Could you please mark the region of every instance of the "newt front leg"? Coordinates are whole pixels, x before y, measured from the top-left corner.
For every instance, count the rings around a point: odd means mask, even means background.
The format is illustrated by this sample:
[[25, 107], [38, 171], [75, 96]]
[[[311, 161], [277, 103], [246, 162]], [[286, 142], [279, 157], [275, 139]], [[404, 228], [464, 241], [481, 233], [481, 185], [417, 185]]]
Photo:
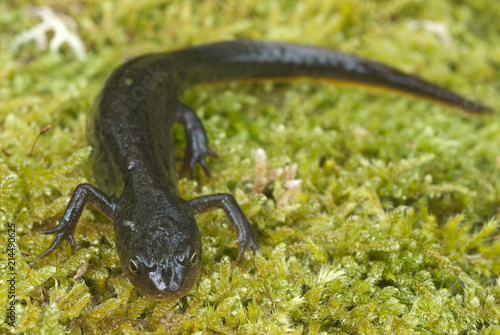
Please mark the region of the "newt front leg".
[[73, 235], [84, 207], [87, 203], [90, 204], [110, 219], [113, 220], [113, 209], [114, 205], [110, 198], [102, 192], [90, 184], [79, 184], [76, 188], [62, 218], [57, 226], [53, 228], [41, 231], [42, 234], [57, 234], [56, 237], [48, 249], [36, 259], [39, 260], [54, 251], [65, 239], [70, 243], [72, 255], [75, 251], [76, 246]]
[[217, 194], [201, 196], [187, 201], [193, 210], [194, 214], [198, 214], [217, 209], [223, 209], [236, 232], [238, 237], [238, 241], [239, 249], [236, 263], [240, 262], [246, 249], [249, 248], [254, 252], [258, 249], [256, 237], [249, 221], [246, 217], [233, 196], [229, 194], [224, 193], [222, 194]]

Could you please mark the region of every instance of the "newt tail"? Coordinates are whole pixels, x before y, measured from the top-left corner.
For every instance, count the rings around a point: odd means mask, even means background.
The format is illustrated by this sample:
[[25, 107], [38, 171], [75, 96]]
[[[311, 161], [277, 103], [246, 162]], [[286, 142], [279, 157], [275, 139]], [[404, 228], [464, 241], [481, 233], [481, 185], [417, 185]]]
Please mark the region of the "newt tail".
[[237, 80], [237, 81], [258, 80], [287, 81], [294, 80], [321, 81], [359, 85], [399, 92], [440, 103], [474, 113], [491, 112], [490, 108], [453, 92], [443, 87], [377, 62], [350, 54], [324, 48], [264, 41], [241, 40], [239, 41], [221, 42], [197, 46], [168, 53], [150, 54], [139, 57], [125, 64], [129, 68], [142, 68], [145, 64], [160, 63], [162, 68], [173, 75], [172, 87], [178, 90], [182, 90], [195, 84]]

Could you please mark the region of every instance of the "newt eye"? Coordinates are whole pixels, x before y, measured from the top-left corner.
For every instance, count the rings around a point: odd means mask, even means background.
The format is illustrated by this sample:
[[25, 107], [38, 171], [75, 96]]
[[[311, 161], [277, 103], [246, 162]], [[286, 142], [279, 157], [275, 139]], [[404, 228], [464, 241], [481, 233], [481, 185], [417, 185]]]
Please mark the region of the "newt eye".
[[198, 253], [196, 252], [195, 251], [191, 257], [191, 265], [193, 266], [197, 264], [199, 260]]
[[137, 274], [139, 270], [139, 266], [138, 265], [134, 260], [130, 260], [128, 267], [129, 269], [133, 274]]

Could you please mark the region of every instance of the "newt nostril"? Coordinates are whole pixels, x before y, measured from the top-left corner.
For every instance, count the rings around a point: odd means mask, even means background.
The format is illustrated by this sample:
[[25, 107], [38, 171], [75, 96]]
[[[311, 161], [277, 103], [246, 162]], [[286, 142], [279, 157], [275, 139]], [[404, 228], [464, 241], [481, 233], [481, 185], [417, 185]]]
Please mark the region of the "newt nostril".
[[167, 267], [164, 271], [164, 276], [165, 282], [170, 282], [173, 276], [173, 271], [171, 267]]
[[175, 291], [179, 289], [180, 285], [176, 279], [175, 273], [173, 268], [169, 266], [165, 269], [163, 274], [164, 282], [167, 283], [167, 286], [170, 291]]

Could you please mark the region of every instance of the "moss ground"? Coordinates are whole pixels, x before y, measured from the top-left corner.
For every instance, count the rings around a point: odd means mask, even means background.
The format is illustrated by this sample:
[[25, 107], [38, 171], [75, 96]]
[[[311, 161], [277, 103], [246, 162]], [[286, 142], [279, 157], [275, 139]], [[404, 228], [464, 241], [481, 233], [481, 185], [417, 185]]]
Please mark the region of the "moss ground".
[[[8, 225], [15, 224], [14, 268], [9, 268], [8, 253], [2, 253], [0, 298], [1, 314], [0, 333], [27, 334], [165, 334], [500, 334], [500, 255], [499, 224], [500, 188], [500, 126], [499, 113], [500, 2], [487, 0], [289, 1], [214, 0], [126, 1], [19, 1], [0, 2], [0, 247], [8, 251]], [[77, 230], [77, 252], [71, 256], [67, 243], [39, 262], [35, 259], [54, 239], [37, 232], [56, 225], [77, 183], [94, 181], [88, 165], [85, 129], [86, 112], [110, 71], [129, 57], [148, 52], [164, 51], [207, 42], [240, 38], [267, 39], [330, 47], [378, 60], [446, 86], [493, 107], [496, 113], [480, 117], [406, 97], [347, 87], [301, 83], [291, 85], [231, 83], [197, 87], [185, 93], [181, 100], [199, 112], [209, 133], [211, 146], [221, 157], [210, 161], [213, 179], [180, 180], [179, 187], [185, 199], [217, 192], [232, 192], [257, 229], [261, 250], [255, 255], [248, 253], [240, 266], [234, 265], [237, 248], [230, 243], [235, 237], [223, 213], [214, 212], [196, 217], [203, 235], [203, 272], [187, 298], [175, 303], [156, 303], [139, 296], [123, 275], [114, 248], [114, 233], [110, 222], [91, 208], [85, 208]], [[26, 13], [27, 6], [46, 5], [75, 19], [89, 59], [81, 64], [66, 45], [58, 54], [38, 50], [32, 41], [13, 51], [9, 46], [15, 36], [41, 22]], [[271, 182], [264, 193], [252, 196], [249, 188], [255, 177], [255, 149], [265, 148], [270, 169], [297, 163], [303, 191], [279, 209], [276, 202], [285, 192], [283, 179]], [[452, 44], [430, 30], [409, 30], [408, 23], [422, 19], [439, 22], [448, 29]], [[16, 318], [14, 329], [8, 325], [6, 306], [10, 306], [8, 278], [15, 270]], [[39, 130], [49, 123], [53, 128], [41, 137], [31, 157], [26, 156]], [[81, 279], [73, 279], [78, 269], [88, 261], [88, 268]], [[174, 141], [183, 144], [180, 131]]]

